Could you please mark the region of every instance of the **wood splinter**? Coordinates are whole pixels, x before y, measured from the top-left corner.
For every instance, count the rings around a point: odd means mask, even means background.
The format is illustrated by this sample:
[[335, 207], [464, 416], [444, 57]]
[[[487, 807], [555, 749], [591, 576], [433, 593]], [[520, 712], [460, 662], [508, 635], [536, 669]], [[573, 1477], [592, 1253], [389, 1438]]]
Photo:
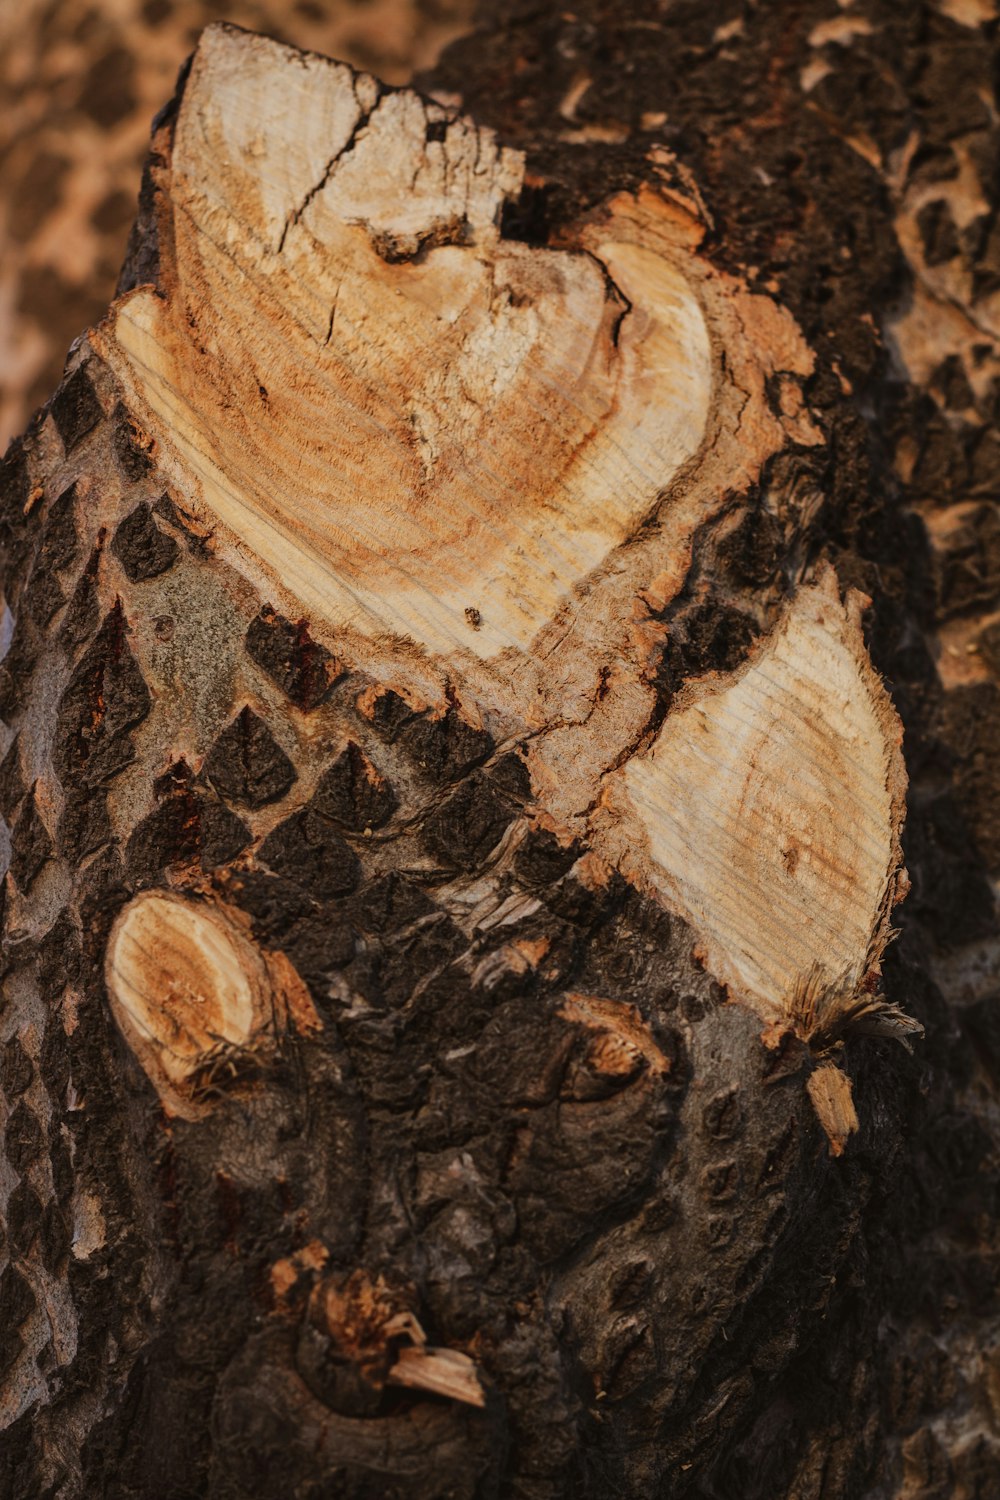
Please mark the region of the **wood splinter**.
[[832, 1063], [824, 1063], [810, 1074], [806, 1087], [817, 1116], [827, 1136], [831, 1156], [838, 1157], [842, 1155], [849, 1136], [859, 1129], [859, 1121], [854, 1103], [851, 1081], [843, 1071]]
[[481, 1408], [485, 1407], [485, 1394], [478, 1378], [475, 1365], [468, 1355], [453, 1349], [428, 1347], [424, 1343], [403, 1347], [389, 1374], [389, 1383], [426, 1391]]
[[[487, 1400], [474, 1360], [460, 1349], [430, 1346], [425, 1332], [412, 1308], [401, 1304], [404, 1294], [388, 1285], [383, 1276], [372, 1277], [359, 1267], [345, 1277], [335, 1273], [314, 1287], [307, 1324], [331, 1342], [332, 1364], [312, 1346], [312, 1359], [306, 1344], [306, 1360], [314, 1376], [327, 1385], [324, 1393], [329, 1400], [331, 1372], [341, 1372], [337, 1387], [342, 1397], [345, 1390], [351, 1390], [355, 1400], [377, 1401], [386, 1385], [405, 1386], [483, 1409]], [[345, 1381], [345, 1366], [352, 1374]]]
[[412, 1341], [400, 1348], [395, 1362], [389, 1370], [388, 1383], [426, 1391], [481, 1408], [485, 1406], [485, 1394], [473, 1360], [461, 1350], [429, 1346], [422, 1326], [412, 1313], [402, 1313], [386, 1325], [386, 1333], [406, 1336]]

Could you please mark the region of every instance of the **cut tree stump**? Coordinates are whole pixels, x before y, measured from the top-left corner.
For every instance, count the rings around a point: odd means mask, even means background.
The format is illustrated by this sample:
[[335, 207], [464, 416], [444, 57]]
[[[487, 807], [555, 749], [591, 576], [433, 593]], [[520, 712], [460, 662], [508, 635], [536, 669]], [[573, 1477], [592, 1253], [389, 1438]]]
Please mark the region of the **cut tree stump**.
[[[458, 1500], [693, 1496], [838, 1500], [985, 1494], [998, 1474], [996, 1228], [964, 1206], [970, 1178], [995, 1195], [1000, 1034], [984, 1008], [997, 928], [988, 878], [996, 778], [984, 762], [995, 712], [990, 476], [950, 511], [903, 489], [960, 411], [987, 449], [995, 288], [974, 273], [937, 289], [914, 237], [938, 171], [919, 132], [951, 90], [913, 66], [861, 124], [840, 118], [829, 78], [870, 86], [862, 39], [888, 36], [882, 70], [924, 45], [875, 0], [870, 11], [783, 6], [744, 21], [678, 13], [642, 26], [495, 10], [496, 31], [456, 44], [423, 95], [223, 24], [208, 28], [156, 128], [127, 263], [109, 315], [73, 346], [62, 385], [3, 462], [0, 794], [4, 826], [0, 1334], [0, 1477], [9, 1496]], [[643, 77], [644, 30], [689, 52], [705, 91]], [[973, 70], [987, 53], [976, 8], [951, 6], [938, 31]], [[965, 170], [951, 211], [963, 225], [981, 124], [965, 120], [950, 134]], [[932, 566], [959, 591], [954, 611], [927, 601]]]

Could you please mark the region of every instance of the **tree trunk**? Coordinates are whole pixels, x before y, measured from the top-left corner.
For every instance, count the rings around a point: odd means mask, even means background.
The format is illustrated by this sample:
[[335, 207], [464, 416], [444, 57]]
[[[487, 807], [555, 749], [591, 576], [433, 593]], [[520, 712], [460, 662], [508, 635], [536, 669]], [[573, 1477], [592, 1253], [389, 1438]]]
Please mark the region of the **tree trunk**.
[[429, 67], [447, 44], [471, 26], [474, 0], [201, 0], [20, 0], [0, 6], [0, 423], [0, 453], [59, 382], [68, 345], [90, 321], [101, 320], [114, 291], [135, 209], [135, 195], [147, 150], [150, 121], [170, 96], [177, 74], [202, 26], [220, 18], [365, 67], [392, 84], [410, 83], [416, 69]]
[[989, 4], [848, 6], [543, 8], [496, 4], [416, 94], [225, 26], [209, 28], [156, 130], [128, 260], [109, 316], [74, 346], [63, 383], [4, 462], [0, 808], [9, 828], [3, 946], [0, 1342], [3, 1494], [15, 1497], [422, 1497], [702, 1496], [800, 1500], [989, 1495], [1000, 1481], [997, 1077], [998, 672], [996, 159]]

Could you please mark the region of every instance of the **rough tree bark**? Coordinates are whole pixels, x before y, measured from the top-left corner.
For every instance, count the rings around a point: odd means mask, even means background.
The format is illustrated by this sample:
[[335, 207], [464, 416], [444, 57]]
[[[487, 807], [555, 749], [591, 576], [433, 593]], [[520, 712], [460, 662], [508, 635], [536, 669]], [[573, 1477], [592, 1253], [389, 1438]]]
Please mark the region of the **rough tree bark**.
[[492, 7], [417, 95], [224, 26], [208, 30], [156, 129], [129, 257], [109, 316], [74, 346], [61, 387], [4, 460], [0, 805], [9, 833], [3, 916], [0, 1475], [11, 1497], [775, 1497], [988, 1496], [998, 1483], [996, 873], [999, 869], [996, 326], [1000, 311], [991, 8], [985, 2], [632, 6]]

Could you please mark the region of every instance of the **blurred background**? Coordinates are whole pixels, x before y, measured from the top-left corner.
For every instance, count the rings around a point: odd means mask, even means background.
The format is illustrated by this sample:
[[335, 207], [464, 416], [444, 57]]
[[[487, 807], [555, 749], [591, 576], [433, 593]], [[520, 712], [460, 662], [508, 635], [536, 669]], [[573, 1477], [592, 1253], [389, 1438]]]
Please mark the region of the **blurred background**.
[[171, 0], [0, 0], [0, 452], [57, 385], [69, 345], [80, 332], [103, 315], [113, 293], [132, 221], [152, 118], [172, 94], [178, 70], [205, 24], [222, 19], [352, 63], [391, 83], [405, 83], [415, 72], [430, 66], [448, 43], [470, 27], [475, 0]]

